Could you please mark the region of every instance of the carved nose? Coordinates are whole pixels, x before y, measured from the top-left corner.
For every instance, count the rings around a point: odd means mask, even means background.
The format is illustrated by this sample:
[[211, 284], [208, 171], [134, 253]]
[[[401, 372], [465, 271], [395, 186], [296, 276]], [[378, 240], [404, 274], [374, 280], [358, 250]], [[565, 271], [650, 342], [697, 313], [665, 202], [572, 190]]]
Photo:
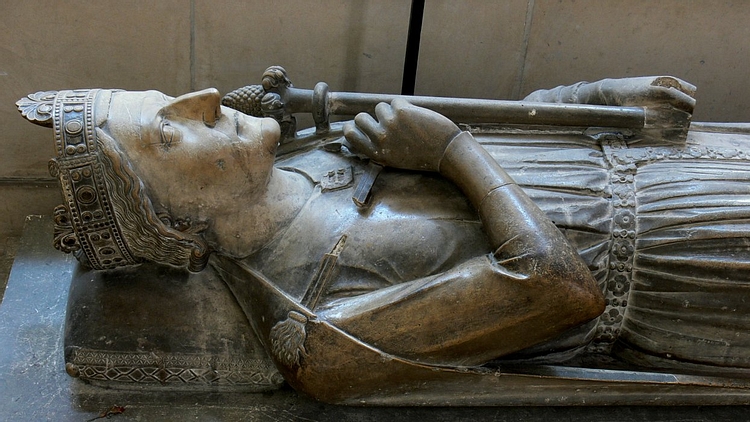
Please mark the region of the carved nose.
[[175, 117], [202, 121], [207, 125], [211, 127], [215, 126], [216, 122], [221, 116], [221, 96], [219, 92], [216, 88], [210, 88], [182, 95], [176, 98], [167, 105], [161, 109], [159, 114], [164, 117], [176, 118]]

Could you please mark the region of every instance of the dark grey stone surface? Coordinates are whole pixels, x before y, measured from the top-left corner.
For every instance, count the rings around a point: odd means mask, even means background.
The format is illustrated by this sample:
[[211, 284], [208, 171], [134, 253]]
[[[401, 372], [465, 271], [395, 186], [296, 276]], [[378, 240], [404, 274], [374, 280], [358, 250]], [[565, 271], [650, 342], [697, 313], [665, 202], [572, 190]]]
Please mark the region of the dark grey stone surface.
[[64, 370], [62, 344], [65, 307], [74, 261], [68, 256], [59, 253], [51, 247], [52, 226], [49, 219], [32, 218], [28, 221], [9, 280], [5, 297], [0, 307], [0, 421], [84, 421], [94, 419], [116, 406], [121, 406], [125, 412], [109, 417], [113, 421], [234, 420], [259, 421], [378, 421], [429, 420], [433, 422], [455, 420], [532, 421], [689, 421], [750, 420], [750, 407], [743, 406], [663, 407], [548, 407], [450, 408], [353, 408], [320, 404], [287, 389], [272, 393], [248, 394], [192, 393], [108, 390], [88, 385], [69, 377]]

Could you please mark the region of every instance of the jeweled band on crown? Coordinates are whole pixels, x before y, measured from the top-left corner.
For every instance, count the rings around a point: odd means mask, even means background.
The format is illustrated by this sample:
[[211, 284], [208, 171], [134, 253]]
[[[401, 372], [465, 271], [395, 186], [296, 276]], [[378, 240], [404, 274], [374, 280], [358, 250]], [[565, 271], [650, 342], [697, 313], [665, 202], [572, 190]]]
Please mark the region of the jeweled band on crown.
[[44, 123], [43, 118], [48, 115], [54, 129], [57, 158], [50, 161], [50, 174], [59, 179], [65, 203], [55, 209], [55, 247], [64, 252], [72, 252], [94, 269], [107, 269], [139, 263], [128, 248], [119, 226], [108, 190], [101, 157], [98, 151], [94, 118], [94, 103], [98, 95], [112, 95], [108, 90], [87, 90], [61, 91], [52, 97], [52, 92], [33, 94], [18, 102], [19, 109], [33, 115], [40, 122]]

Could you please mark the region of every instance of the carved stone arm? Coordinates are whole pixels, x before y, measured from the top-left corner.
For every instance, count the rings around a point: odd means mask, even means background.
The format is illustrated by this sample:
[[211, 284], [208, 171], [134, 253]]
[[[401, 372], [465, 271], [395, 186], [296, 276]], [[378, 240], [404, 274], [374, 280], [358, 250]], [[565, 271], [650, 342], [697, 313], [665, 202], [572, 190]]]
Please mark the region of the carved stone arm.
[[[445, 148], [435, 169], [459, 186], [478, 212], [495, 253], [473, 259], [443, 273], [362, 295], [333, 302], [320, 316], [358, 338], [396, 355], [430, 363], [457, 365], [479, 364], [552, 338], [566, 330], [598, 316], [603, 311], [603, 298], [589, 270], [562, 234], [469, 133], [462, 132], [454, 136], [437, 140], [433, 148]], [[393, 153], [389, 136], [400, 137], [405, 129], [390, 131], [390, 110], [380, 110], [378, 124], [369, 119], [358, 119], [364, 133], [351, 128], [348, 137], [385, 162], [406, 164], [415, 169], [433, 166]], [[411, 127], [422, 127], [425, 135], [432, 112], [409, 111], [396, 103], [395, 116], [418, 118]], [[408, 131], [409, 149], [425, 145], [415, 131]], [[363, 133], [379, 139], [364, 144]], [[440, 137], [450, 132], [448, 125], [437, 131]]]
[[[567, 103], [629, 107], [634, 106], [645, 107], [645, 127], [662, 128], [673, 128], [688, 127], [696, 102], [694, 97], [696, 90], [695, 86], [683, 80], [669, 76], [652, 76], [616, 79], [605, 79], [591, 83], [587, 82], [581, 82], [567, 86], [559, 86], [552, 89], [535, 91], [527, 96], [524, 101], [559, 103]], [[667, 130], [662, 136], [669, 137]]]
[[640, 77], [616, 79], [605, 79], [594, 82], [580, 82], [567, 86], [560, 86], [548, 90], [544, 89], [535, 91], [527, 96], [524, 101], [622, 106], [633, 106], [668, 105], [691, 114], [696, 103], [694, 97], [697, 88], [689, 83], [671, 76], [658, 76], [656, 77]]
[[[462, 132], [451, 141], [440, 164], [440, 172], [458, 186], [478, 211], [483, 226], [493, 248], [496, 264], [510, 271], [538, 281], [552, 289], [559, 289], [560, 296], [574, 297], [575, 308], [587, 309], [595, 316], [601, 312], [603, 299], [589, 270], [561, 232], [475, 139], [469, 132]], [[557, 310], [564, 317], [566, 310]]]

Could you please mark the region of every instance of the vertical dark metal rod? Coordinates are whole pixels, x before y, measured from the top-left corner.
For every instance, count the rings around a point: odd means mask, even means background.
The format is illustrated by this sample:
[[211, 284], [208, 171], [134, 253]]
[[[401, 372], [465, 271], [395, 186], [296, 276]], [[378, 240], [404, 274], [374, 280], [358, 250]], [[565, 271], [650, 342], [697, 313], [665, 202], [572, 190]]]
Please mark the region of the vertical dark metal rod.
[[413, 95], [415, 90], [416, 76], [418, 63], [421, 34], [425, 4], [425, 0], [412, 0], [406, 46], [405, 57], [401, 94], [404, 95]]

